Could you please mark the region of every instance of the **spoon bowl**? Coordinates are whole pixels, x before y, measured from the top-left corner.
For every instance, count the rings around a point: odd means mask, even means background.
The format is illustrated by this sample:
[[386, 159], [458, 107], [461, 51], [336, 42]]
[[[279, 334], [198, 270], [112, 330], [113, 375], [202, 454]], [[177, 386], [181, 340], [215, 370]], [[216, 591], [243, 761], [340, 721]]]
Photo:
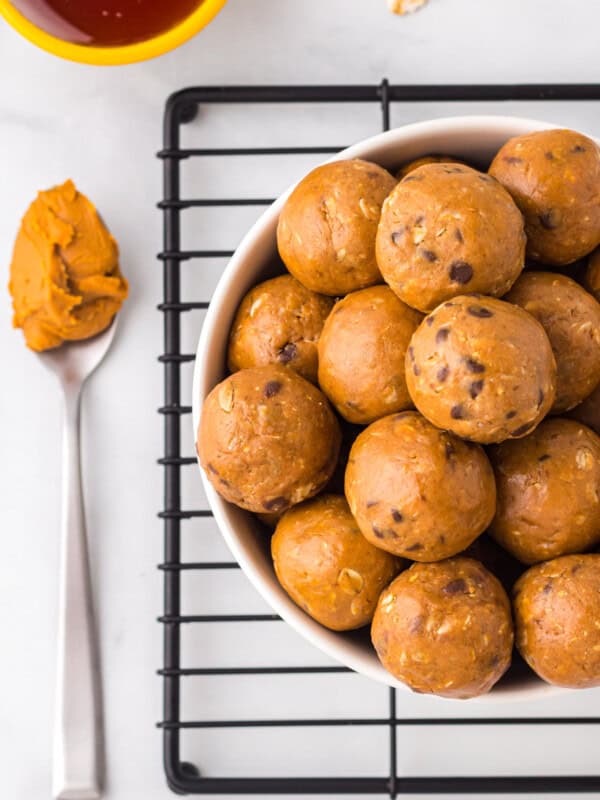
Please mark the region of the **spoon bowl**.
[[100, 364], [111, 346], [117, 326], [117, 318], [115, 317], [109, 327], [92, 338], [76, 341], [65, 342], [60, 347], [38, 353], [37, 354], [41, 362], [46, 368], [57, 376], [63, 387], [81, 386]]

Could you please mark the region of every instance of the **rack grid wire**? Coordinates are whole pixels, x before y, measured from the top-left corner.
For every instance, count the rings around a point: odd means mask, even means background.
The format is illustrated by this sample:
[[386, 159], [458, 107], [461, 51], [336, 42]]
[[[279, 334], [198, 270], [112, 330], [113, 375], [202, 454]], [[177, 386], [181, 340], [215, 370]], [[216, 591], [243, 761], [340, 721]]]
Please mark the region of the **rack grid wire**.
[[[190, 208], [267, 206], [272, 199], [246, 198], [209, 199], [181, 198], [180, 191], [182, 165], [194, 158], [253, 156], [257, 157], [312, 154], [325, 157], [339, 151], [341, 147], [299, 147], [183, 148], [180, 143], [182, 126], [194, 121], [200, 107], [217, 104], [277, 104], [282, 108], [304, 104], [355, 103], [377, 105], [381, 113], [381, 129], [389, 129], [391, 103], [514, 101], [600, 101], [600, 84], [454, 85], [392, 85], [385, 79], [379, 85], [198, 87], [178, 91], [168, 99], [165, 110], [163, 148], [158, 154], [163, 163], [163, 200], [158, 204], [163, 214], [163, 250], [158, 257], [163, 263], [163, 302], [158, 306], [164, 321], [164, 353], [158, 358], [164, 369], [164, 405], [158, 410], [164, 422], [164, 456], [158, 461], [164, 470], [164, 508], [159, 514], [164, 526], [164, 561], [159, 566], [164, 576], [164, 613], [159, 619], [164, 629], [164, 663], [159, 672], [163, 682], [163, 720], [157, 724], [162, 729], [164, 766], [169, 787], [178, 794], [297, 794], [376, 795], [394, 798], [400, 795], [571, 793], [600, 792], [600, 775], [576, 775], [405, 777], [397, 774], [397, 728], [423, 726], [504, 725], [600, 725], [598, 717], [566, 717], [408, 718], [397, 715], [395, 689], [389, 689], [388, 714], [380, 718], [283, 719], [273, 720], [189, 720], [182, 718], [181, 682], [191, 676], [220, 676], [235, 680], [236, 676], [281, 675], [291, 676], [350, 672], [342, 666], [278, 666], [185, 668], [181, 666], [181, 627], [187, 623], [280, 622], [274, 614], [221, 614], [189, 615], [181, 614], [181, 573], [197, 570], [199, 582], [203, 571], [236, 569], [234, 561], [181, 561], [181, 529], [186, 519], [211, 517], [211, 511], [181, 508], [181, 472], [196, 463], [196, 458], [182, 455], [180, 440], [182, 416], [191, 414], [191, 407], [181, 395], [181, 370], [194, 361], [194, 354], [181, 352], [181, 315], [190, 311], [208, 309], [209, 301], [182, 298], [181, 275], [184, 263], [201, 259], [229, 258], [232, 250], [182, 250], [181, 245], [181, 212]], [[181, 733], [188, 729], [199, 729], [346, 726], [377, 728], [388, 730], [389, 772], [376, 777], [281, 777], [203, 777], [196, 766], [181, 759]]]

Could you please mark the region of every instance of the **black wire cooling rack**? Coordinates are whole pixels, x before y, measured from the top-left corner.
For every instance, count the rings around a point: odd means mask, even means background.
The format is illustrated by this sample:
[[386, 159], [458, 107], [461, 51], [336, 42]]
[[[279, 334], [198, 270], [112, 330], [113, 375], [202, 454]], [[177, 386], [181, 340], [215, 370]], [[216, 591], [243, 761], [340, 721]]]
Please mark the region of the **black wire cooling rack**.
[[[223, 681], [256, 679], [251, 676], [287, 676], [290, 696], [294, 691], [294, 681], [317, 675], [345, 673], [344, 667], [318, 666], [182, 667], [181, 640], [183, 626], [193, 626], [201, 644], [206, 641], [206, 626], [234, 623], [283, 624], [272, 614], [183, 614], [181, 600], [182, 574], [192, 574], [199, 583], [216, 573], [238, 567], [233, 561], [182, 561], [182, 529], [191, 519], [210, 517], [210, 511], [181, 507], [183, 470], [194, 469], [196, 458], [182, 454], [181, 439], [183, 417], [191, 413], [188, 396], [182, 397], [182, 370], [190, 370], [195, 355], [181, 351], [182, 314], [207, 309], [207, 300], [184, 296], [184, 269], [231, 256], [231, 250], [182, 249], [182, 211], [193, 208], [222, 209], [225, 215], [231, 207], [267, 205], [271, 200], [251, 198], [202, 199], [181, 197], [182, 171], [194, 159], [229, 158], [229, 169], [241, 155], [259, 160], [275, 156], [310, 154], [325, 157], [341, 148], [328, 146], [240, 147], [181, 147], [182, 128], [196, 118], [198, 110], [219, 105], [275, 104], [282, 114], [299, 115], [303, 104], [364, 104], [380, 108], [382, 129], [389, 129], [392, 103], [561, 100], [600, 101], [600, 85], [395, 86], [385, 80], [377, 86], [283, 86], [190, 88], [172, 95], [167, 102], [164, 120], [164, 149], [160, 151], [164, 172], [164, 197], [159, 204], [164, 219], [164, 248], [159, 257], [163, 264], [164, 294], [160, 308], [164, 322], [164, 352], [159, 359], [164, 367], [164, 404], [159, 410], [164, 422], [164, 456], [159, 460], [164, 470], [164, 508], [159, 515], [164, 525], [164, 560], [160, 567], [164, 575], [164, 664], [161, 670], [164, 692], [164, 719], [159, 723], [164, 739], [164, 766], [170, 789], [183, 794], [368, 794], [393, 797], [410, 794], [503, 794], [600, 792], [600, 775], [402, 777], [397, 770], [397, 732], [415, 726], [482, 725], [482, 737], [491, 725], [600, 725], [599, 717], [519, 718], [407, 718], [397, 713], [395, 690], [389, 690], [387, 713], [377, 718], [281, 719], [187, 719], [182, 684], [195, 676], [219, 681], [217, 690], [207, 685], [207, 698], [223, 688]], [[260, 747], [254, 743], [252, 731], [261, 728], [299, 728], [303, 726], [309, 731], [324, 727], [335, 731], [346, 725], [366, 736], [374, 735], [374, 728], [386, 733], [389, 769], [377, 776], [290, 777], [277, 771], [269, 777], [269, 759], [265, 759], [265, 777], [204, 777], [199, 767], [182, 759], [181, 737], [189, 730], [212, 730], [215, 738], [228, 729], [247, 729], [245, 748]]]

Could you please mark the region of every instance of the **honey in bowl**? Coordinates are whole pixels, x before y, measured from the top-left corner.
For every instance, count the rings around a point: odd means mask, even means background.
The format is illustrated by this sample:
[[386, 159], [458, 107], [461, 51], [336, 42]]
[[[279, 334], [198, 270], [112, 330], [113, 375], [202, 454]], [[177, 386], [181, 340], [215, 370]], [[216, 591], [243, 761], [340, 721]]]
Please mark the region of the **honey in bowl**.
[[170, 30], [190, 16], [205, 0], [13, 0], [13, 5], [30, 21], [45, 32], [70, 43], [99, 47], [113, 47], [129, 45], [149, 40]]

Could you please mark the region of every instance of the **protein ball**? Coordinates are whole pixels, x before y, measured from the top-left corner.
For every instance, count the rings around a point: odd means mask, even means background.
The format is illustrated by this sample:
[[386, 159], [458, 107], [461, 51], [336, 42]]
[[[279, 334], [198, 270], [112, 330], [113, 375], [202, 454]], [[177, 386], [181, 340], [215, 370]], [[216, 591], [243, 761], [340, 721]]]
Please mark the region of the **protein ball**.
[[439, 306], [422, 323], [413, 336], [407, 354], [406, 375], [409, 392], [417, 409], [436, 426], [453, 432], [461, 437], [482, 443], [500, 442], [508, 438], [517, 438], [531, 431], [543, 418], [553, 405], [556, 387], [556, 366], [550, 343], [542, 325], [529, 314], [517, 306], [493, 298], [474, 295], [458, 297]]
[[415, 564], [399, 575], [381, 595], [374, 617], [371, 632], [373, 644], [383, 665], [392, 675], [415, 691], [453, 698], [468, 698], [486, 694], [510, 666], [513, 641], [513, 631], [509, 599], [499, 581], [478, 562], [470, 558], [458, 557], [433, 564]]
[[420, 167], [428, 164], [437, 163], [460, 164], [465, 164], [465, 162], [454, 157], [445, 155], [433, 154], [429, 154], [410, 161], [402, 165], [396, 173], [397, 180], [402, 180], [409, 174]]
[[600, 435], [600, 385], [599, 383], [587, 398], [569, 412], [567, 416], [582, 423], [593, 430], [596, 434]]
[[536, 261], [557, 266], [569, 264], [591, 252], [600, 242], [600, 151], [596, 143], [587, 137], [574, 131], [557, 129], [536, 132], [511, 139], [499, 150], [488, 171], [509, 191], [525, 218], [527, 239], [527, 255]]
[[406, 386], [405, 371], [405, 356], [411, 338], [422, 319], [422, 314], [405, 305], [387, 286], [375, 286], [352, 293], [337, 303], [324, 326], [318, 348], [319, 358], [318, 377], [320, 386], [341, 415], [352, 423], [367, 424], [382, 416], [411, 407], [412, 403]]
[[583, 278], [583, 286], [594, 296], [596, 300], [600, 301], [600, 248], [597, 248], [590, 256], [587, 262]]
[[566, 556], [532, 567], [523, 575], [514, 588], [514, 605], [516, 645], [526, 662], [543, 680], [555, 685], [571, 688], [590, 688], [600, 685], [600, 554]]
[[530, 435], [518, 441], [507, 442], [490, 449], [489, 453], [494, 469], [498, 494], [496, 515], [490, 527], [490, 532], [497, 542], [526, 565], [591, 548], [600, 541], [600, 437], [584, 425], [572, 420], [553, 418], [545, 421]]
[[228, 353], [228, 366], [231, 371], [275, 363], [287, 365], [311, 382], [316, 383], [318, 362], [317, 345], [324, 323], [333, 306], [333, 299], [308, 290], [291, 275], [282, 275], [259, 284], [247, 293], [239, 307], [230, 333]]
[[291, 370], [277, 364], [238, 371], [230, 376], [212, 390], [204, 401], [198, 433], [197, 448], [201, 464], [209, 480], [217, 492], [228, 501], [253, 512], [280, 512], [323, 490], [336, 466], [341, 438], [339, 426], [326, 398], [317, 388]]
[[483, 449], [435, 428], [416, 412], [406, 412], [379, 419], [359, 435], [351, 450], [345, 478], [345, 493], [352, 512], [365, 538], [379, 547], [397, 555], [423, 562], [436, 561], [456, 554], [465, 549], [488, 525], [494, 516], [496, 497], [493, 472]]
[[588, 396], [600, 380], [600, 304], [570, 277], [548, 272], [528, 272], [521, 275], [505, 299], [521, 307], [537, 319], [543, 326], [550, 341], [557, 366], [556, 395], [551, 411], [556, 414], [570, 409]]
[[466, 292], [479, 292], [500, 297], [508, 291], [524, 267], [525, 241], [523, 217], [504, 187], [488, 176], [464, 165], [430, 164], [418, 168], [399, 183], [384, 203], [376, 241], [377, 261], [384, 279], [402, 301], [422, 311], [429, 311], [443, 301]]
[[395, 178], [383, 168], [370, 162], [355, 159], [329, 163], [319, 167], [307, 175], [292, 192], [281, 211], [277, 231], [279, 253], [288, 270], [308, 289], [336, 297], [383, 281], [375, 257], [375, 237], [383, 201], [396, 184]]
[[274, 566], [279, 582], [292, 599], [312, 617], [331, 630], [341, 631], [359, 628], [371, 622], [380, 593], [400, 570], [401, 562], [389, 554], [373, 546], [363, 537], [350, 512], [345, 498], [334, 495], [323, 495], [287, 511], [277, 526], [271, 545]]

